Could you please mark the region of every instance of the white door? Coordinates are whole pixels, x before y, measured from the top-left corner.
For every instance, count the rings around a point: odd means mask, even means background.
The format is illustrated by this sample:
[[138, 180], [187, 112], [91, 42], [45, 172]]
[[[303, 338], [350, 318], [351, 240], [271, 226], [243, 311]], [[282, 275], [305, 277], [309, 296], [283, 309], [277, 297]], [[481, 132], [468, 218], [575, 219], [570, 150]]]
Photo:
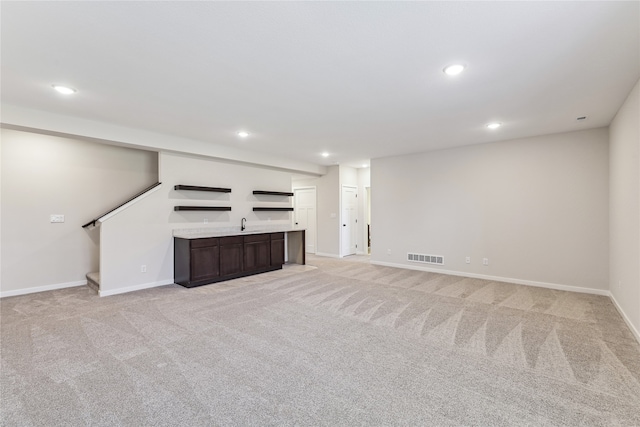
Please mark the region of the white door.
[[355, 254], [357, 247], [357, 239], [356, 235], [357, 231], [357, 188], [349, 186], [342, 186], [342, 205], [341, 224], [342, 228], [341, 237], [341, 255], [343, 256]]
[[294, 228], [306, 229], [305, 236], [306, 252], [316, 254], [316, 187], [311, 188], [306, 188], [294, 189]]

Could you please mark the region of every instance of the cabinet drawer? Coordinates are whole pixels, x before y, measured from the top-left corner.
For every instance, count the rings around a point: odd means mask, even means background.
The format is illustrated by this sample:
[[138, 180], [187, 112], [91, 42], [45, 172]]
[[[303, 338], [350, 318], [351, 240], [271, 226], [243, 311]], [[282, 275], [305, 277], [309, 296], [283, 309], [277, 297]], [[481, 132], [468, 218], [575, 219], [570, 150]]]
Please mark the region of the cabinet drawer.
[[277, 240], [284, 239], [284, 233], [282, 232], [278, 233], [271, 233], [271, 239], [273, 240]]
[[228, 237], [223, 237], [219, 239], [220, 241], [220, 245], [227, 245], [242, 244], [243, 242], [243, 236], [230, 236]]
[[252, 235], [244, 236], [244, 243], [246, 243], [267, 241], [271, 240], [269, 234], [255, 234], [257, 235]]
[[194, 239], [190, 241], [190, 244], [191, 248], [198, 248], [214, 246], [218, 246], [219, 242], [219, 238], [204, 238], [200, 239]]

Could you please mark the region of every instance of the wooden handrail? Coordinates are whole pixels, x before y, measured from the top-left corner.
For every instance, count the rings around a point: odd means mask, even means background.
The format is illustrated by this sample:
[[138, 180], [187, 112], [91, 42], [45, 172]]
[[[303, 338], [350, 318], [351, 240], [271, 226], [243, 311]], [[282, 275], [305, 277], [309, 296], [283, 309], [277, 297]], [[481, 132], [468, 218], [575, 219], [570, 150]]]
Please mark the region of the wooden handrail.
[[161, 184], [161, 182], [158, 182], [136, 194], [114, 208], [98, 216], [92, 220], [81, 226], [85, 228], [91, 225], [95, 226], [96, 222], [100, 220], [103, 217], [109, 214], [118, 209], [126, 204], [148, 192]]

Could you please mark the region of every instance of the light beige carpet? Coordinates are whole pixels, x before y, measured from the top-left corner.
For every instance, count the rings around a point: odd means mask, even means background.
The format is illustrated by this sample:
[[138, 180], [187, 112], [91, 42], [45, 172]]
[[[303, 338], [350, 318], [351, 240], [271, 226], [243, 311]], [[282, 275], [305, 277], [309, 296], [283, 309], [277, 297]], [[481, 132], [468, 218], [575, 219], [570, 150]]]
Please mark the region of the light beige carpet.
[[88, 286], [2, 299], [1, 303], [1, 422], [3, 426], [289, 426], [427, 425], [528, 426], [640, 426], [640, 347], [608, 298], [422, 272], [373, 266], [361, 258], [338, 260], [310, 256], [307, 263], [318, 268], [294, 268], [192, 289], [174, 285], [100, 299]]

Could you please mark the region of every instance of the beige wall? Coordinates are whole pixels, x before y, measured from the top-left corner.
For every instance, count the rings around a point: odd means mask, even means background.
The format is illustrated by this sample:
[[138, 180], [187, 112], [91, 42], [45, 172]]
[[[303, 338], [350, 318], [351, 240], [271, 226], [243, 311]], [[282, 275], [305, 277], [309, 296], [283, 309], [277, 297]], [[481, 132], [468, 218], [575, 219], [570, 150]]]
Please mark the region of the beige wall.
[[636, 335], [640, 341], [640, 159], [640, 81], [631, 92], [610, 126], [610, 274], [609, 283], [614, 300], [634, 329]]
[[363, 254], [367, 253], [367, 223], [366, 219], [368, 206], [366, 188], [370, 186], [370, 168], [360, 168], [357, 170], [358, 192], [359, 197], [358, 206], [358, 219], [360, 226], [358, 229], [358, 253]]
[[[498, 278], [522, 283], [607, 293], [608, 283], [608, 133], [606, 128], [551, 135], [373, 160], [371, 168], [372, 206], [372, 221], [375, 231], [372, 243], [372, 262], [402, 266], [420, 266], [472, 276]], [[406, 252], [413, 252], [445, 256], [444, 267], [406, 262]], [[489, 258], [489, 266], [482, 266], [482, 258]], [[465, 256], [471, 256], [471, 264], [465, 264]]]
[[312, 186], [316, 186], [317, 210], [317, 230], [316, 253], [320, 255], [339, 257], [340, 251], [340, 171], [338, 165], [327, 167], [327, 174], [317, 178], [301, 179], [295, 179], [291, 182], [294, 188]]
[[[53, 136], [2, 129], [1, 134], [2, 143], [1, 168], [1, 244], [2, 248], [1, 291], [3, 296], [31, 290], [85, 283], [85, 273], [98, 270], [98, 231], [82, 229], [81, 225], [125, 200], [142, 189], [157, 181], [157, 153], [112, 146]], [[50, 214], [65, 214], [65, 223], [50, 223]]]
[[[291, 173], [278, 170], [228, 163], [195, 156], [161, 152], [159, 156], [161, 188], [149, 196], [107, 220], [101, 226], [101, 295], [107, 295], [173, 283], [173, 242], [172, 233], [174, 229], [197, 228], [232, 228], [239, 231], [242, 217], [247, 218], [247, 228], [269, 226], [291, 226], [292, 212], [253, 212], [253, 206], [267, 206], [290, 207], [292, 203], [291, 197], [277, 196], [253, 196], [252, 190], [291, 191]], [[175, 205], [232, 206], [231, 212], [174, 212]], [[173, 190], [176, 184], [232, 188], [232, 193], [216, 193], [181, 191]], [[141, 265], [146, 265], [146, 273], [141, 271]]]
[[[358, 188], [359, 203], [358, 208], [358, 221], [361, 225], [364, 221], [364, 209], [362, 205], [365, 184], [369, 186], [369, 170], [339, 165], [329, 166], [327, 174], [317, 178], [295, 178], [292, 184], [294, 188], [313, 186], [317, 187], [317, 222], [318, 226], [317, 247], [317, 255], [340, 257], [341, 239], [341, 197], [343, 185], [354, 186]], [[360, 226], [357, 230], [357, 243], [359, 253], [366, 244], [365, 240], [366, 236]]]

